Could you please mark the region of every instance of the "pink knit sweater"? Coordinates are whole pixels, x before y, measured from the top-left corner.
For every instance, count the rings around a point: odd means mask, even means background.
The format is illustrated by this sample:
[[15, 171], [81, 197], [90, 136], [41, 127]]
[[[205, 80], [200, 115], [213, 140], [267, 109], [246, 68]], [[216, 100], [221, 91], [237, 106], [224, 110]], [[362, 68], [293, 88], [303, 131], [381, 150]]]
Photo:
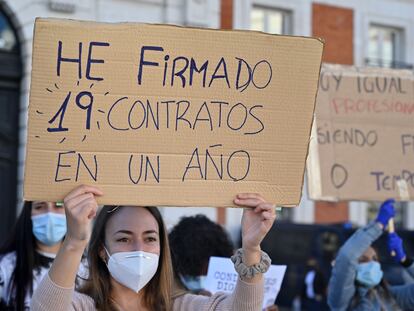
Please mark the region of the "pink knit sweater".
[[[210, 297], [190, 294], [186, 294], [176, 298], [173, 304], [173, 311], [214, 311], [260, 311], [262, 304], [264, 292], [264, 281], [254, 284], [246, 283], [239, 279], [234, 292], [230, 295], [222, 293], [217, 293]], [[31, 302], [31, 309], [34, 311], [90, 311], [97, 310], [92, 298], [86, 295], [74, 291], [74, 288], [64, 288], [59, 286], [52, 281], [47, 273], [46, 275], [38, 286], [33, 295]]]

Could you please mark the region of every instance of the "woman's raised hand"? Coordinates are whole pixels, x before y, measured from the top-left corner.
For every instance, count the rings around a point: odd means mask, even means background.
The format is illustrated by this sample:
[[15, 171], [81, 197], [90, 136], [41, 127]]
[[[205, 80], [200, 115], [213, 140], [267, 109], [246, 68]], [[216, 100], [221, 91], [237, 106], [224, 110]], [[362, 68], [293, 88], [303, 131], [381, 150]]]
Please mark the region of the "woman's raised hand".
[[99, 196], [104, 195], [102, 191], [95, 187], [83, 185], [71, 191], [64, 199], [64, 204], [67, 222], [67, 232], [66, 237], [67, 241], [84, 244], [86, 246], [90, 239], [92, 224], [92, 220], [96, 214], [98, 206], [95, 196]]
[[254, 251], [260, 251], [260, 244], [271, 228], [276, 218], [275, 205], [271, 203], [266, 202], [265, 199], [258, 194], [250, 193], [243, 193], [237, 195], [234, 201], [235, 204], [241, 207], [245, 207], [242, 219], [242, 238], [243, 248]]

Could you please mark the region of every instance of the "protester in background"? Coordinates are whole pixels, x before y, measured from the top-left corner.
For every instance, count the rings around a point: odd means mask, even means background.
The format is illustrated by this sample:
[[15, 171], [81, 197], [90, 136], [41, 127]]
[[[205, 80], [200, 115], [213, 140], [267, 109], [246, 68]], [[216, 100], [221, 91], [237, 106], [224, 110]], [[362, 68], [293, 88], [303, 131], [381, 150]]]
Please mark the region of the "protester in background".
[[326, 300], [327, 284], [326, 279], [317, 262], [315, 258], [310, 258], [307, 262], [306, 267], [306, 271], [301, 298], [301, 302], [302, 310], [309, 311], [318, 311], [329, 310]]
[[[234, 251], [232, 242], [229, 236], [223, 227], [209, 219], [204, 215], [199, 214], [195, 216], [183, 217], [172, 229], [169, 235], [172, 261], [176, 286], [175, 295], [183, 289], [201, 295], [211, 296], [212, 294], [205, 290], [205, 281], [207, 276], [209, 261], [210, 257], [231, 257]], [[266, 308], [266, 311], [278, 311], [277, 305]]]
[[66, 233], [66, 220], [63, 208], [49, 202], [25, 202], [23, 208], [12, 233], [9, 239], [6, 243], [0, 250], [0, 309], [4, 310], [8, 309], [13, 310], [24, 310], [29, 308], [32, 294], [43, 277], [49, 269], [53, 260], [61, 245], [63, 237]]
[[194, 293], [199, 294], [211, 295], [211, 293], [205, 291], [205, 281], [207, 274], [210, 257], [231, 257], [233, 254], [233, 245], [228, 235], [221, 226], [213, 222], [203, 215], [198, 215], [194, 216], [181, 218], [178, 224], [173, 227], [169, 235], [169, 239], [171, 251], [172, 265], [178, 281], [188, 290]]
[[[394, 200], [387, 200], [381, 205], [380, 210], [375, 221], [360, 229], [352, 235], [340, 249], [333, 268], [328, 290], [328, 303], [332, 311], [343, 310], [367, 311], [386, 310], [414, 310], [414, 284], [399, 286], [389, 286], [383, 278], [383, 273], [381, 269], [376, 251], [370, 245], [380, 237], [386, 228], [389, 220], [395, 216], [394, 207]], [[407, 268], [414, 272], [414, 264]]]
[[[232, 258], [236, 269], [240, 276], [234, 292], [230, 295], [218, 293], [210, 297], [185, 293], [172, 298], [171, 285], [173, 276], [168, 239], [160, 213], [155, 207], [119, 206], [105, 206], [98, 215], [91, 234], [91, 223], [97, 212], [97, 204], [95, 197], [103, 194], [98, 188], [86, 186], [80, 186], [67, 195], [64, 201], [68, 227], [67, 235], [48, 274], [44, 278], [33, 295], [32, 304], [33, 310], [139, 310], [235, 310], [239, 311], [259, 310], [262, 304], [264, 287], [263, 274], [270, 265], [270, 259], [260, 248], [260, 244], [272, 226], [275, 219], [275, 207], [256, 194], [238, 194], [233, 202], [240, 207], [245, 207], [242, 219], [242, 246]], [[89, 279], [79, 293], [74, 291], [73, 286], [82, 253], [91, 238], [88, 250], [89, 262]]]

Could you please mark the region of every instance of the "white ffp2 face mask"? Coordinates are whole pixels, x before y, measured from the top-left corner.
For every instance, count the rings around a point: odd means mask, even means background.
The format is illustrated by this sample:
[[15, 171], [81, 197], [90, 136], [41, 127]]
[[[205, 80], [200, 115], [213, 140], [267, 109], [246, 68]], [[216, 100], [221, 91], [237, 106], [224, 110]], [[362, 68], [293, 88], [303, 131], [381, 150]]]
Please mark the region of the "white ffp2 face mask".
[[153, 278], [158, 268], [159, 256], [155, 254], [141, 251], [125, 252], [120, 252], [110, 255], [106, 248], [105, 249], [109, 257], [109, 260], [107, 266], [112, 277], [121, 284], [129, 288], [137, 293]]

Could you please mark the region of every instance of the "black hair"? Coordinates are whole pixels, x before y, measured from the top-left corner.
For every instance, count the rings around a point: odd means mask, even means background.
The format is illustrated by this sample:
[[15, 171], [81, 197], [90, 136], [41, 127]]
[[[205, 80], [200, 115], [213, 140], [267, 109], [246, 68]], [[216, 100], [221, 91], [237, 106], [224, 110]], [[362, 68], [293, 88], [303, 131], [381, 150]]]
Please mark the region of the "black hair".
[[10, 292], [15, 292], [14, 300], [9, 302], [3, 302], [10, 305], [6, 307], [19, 311], [23, 311], [25, 307], [24, 304], [27, 291], [31, 294], [33, 293], [33, 273], [34, 269], [40, 269], [41, 266], [47, 266], [48, 263], [45, 260], [39, 253], [35, 251], [36, 247], [36, 239], [32, 232], [32, 222], [31, 218], [32, 212], [32, 202], [26, 201], [24, 203], [23, 208], [7, 241], [0, 249], [0, 255], [4, 255], [11, 252], [15, 252], [16, 256], [16, 261], [14, 269], [11, 276], [10, 283], [4, 285], [9, 287]]
[[[392, 310], [400, 310], [398, 303], [392, 295], [389, 289], [389, 285], [387, 281], [383, 278], [378, 285], [373, 288], [369, 289], [367, 295], [368, 298], [373, 300], [376, 298], [374, 292], [375, 291], [377, 291], [379, 297], [383, 302], [385, 301], [392, 306]], [[358, 291], [357, 290], [351, 300], [350, 306], [350, 310], [352, 310], [358, 306], [361, 302], [362, 298], [358, 295]], [[362, 285], [360, 285], [356, 280], [355, 283], [355, 287], [357, 288]]]
[[198, 215], [189, 217], [183, 217], [175, 227], [171, 231], [169, 235], [170, 246], [174, 271], [176, 275], [199, 276], [207, 271], [208, 261], [211, 256], [226, 257], [230, 257], [233, 253], [233, 245], [226, 231], [219, 225], [213, 222], [203, 215]]

